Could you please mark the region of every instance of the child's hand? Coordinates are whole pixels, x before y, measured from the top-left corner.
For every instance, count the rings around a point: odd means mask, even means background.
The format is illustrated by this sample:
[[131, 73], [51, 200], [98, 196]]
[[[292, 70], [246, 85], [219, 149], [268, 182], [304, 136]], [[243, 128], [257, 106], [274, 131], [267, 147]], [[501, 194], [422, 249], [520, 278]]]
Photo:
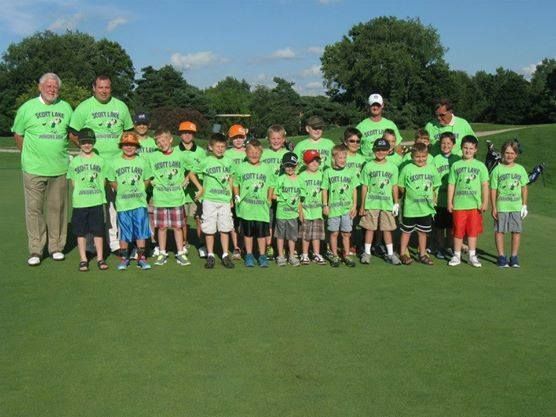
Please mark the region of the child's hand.
[[487, 210], [488, 206], [488, 202], [483, 202], [485, 203], [482, 203], [480, 211], [484, 213]]
[[521, 218], [524, 219], [528, 214], [527, 205], [523, 205], [520, 212]]
[[498, 216], [498, 215], [497, 211], [495, 207], [493, 207], [491, 211], [492, 216], [494, 220], [497, 220]]
[[322, 213], [323, 211], [323, 215], [328, 216], [329, 214], [329, 209], [328, 205], [324, 205], [326, 206], [323, 206]]
[[448, 202], [447, 205], [447, 209], [449, 213], [452, 213], [453, 211], [453, 204], [452, 202]]
[[359, 210], [359, 214], [360, 216], [364, 216], [365, 214], [365, 208], [363, 207], [362, 206]]
[[304, 216], [303, 211], [300, 211], [299, 214], [299, 218], [300, 222], [304, 222]]
[[182, 188], [186, 188], [188, 186], [189, 182], [189, 180], [187, 176], [182, 183]]
[[195, 194], [194, 200], [197, 201], [199, 201], [203, 195], [204, 193], [204, 188], [201, 187]]
[[352, 207], [350, 210], [349, 215], [352, 220], [356, 215], [357, 213], [357, 211], [356, 207]]
[[392, 215], [395, 217], [397, 217], [399, 213], [399, 209], [400, 207], [399, 203], [395, 203], [392, 208]]

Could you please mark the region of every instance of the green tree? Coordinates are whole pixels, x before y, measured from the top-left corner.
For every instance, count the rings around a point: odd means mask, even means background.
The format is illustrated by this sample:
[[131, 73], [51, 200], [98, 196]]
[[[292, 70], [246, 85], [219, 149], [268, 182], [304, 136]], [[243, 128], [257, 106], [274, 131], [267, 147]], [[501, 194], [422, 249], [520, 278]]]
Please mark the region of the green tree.
[[536, 68], [531, 80], [531, 88], [533, 96], [533, 103], [531, 111], [531, 120], [538, 123], [543, 122], [547, 122], [551, 123], [556, 122], [556, 59], [551, 59], [545, 58]]
[[209, 102], [210, 107], [217, 113], [236, 114], [245, 114], [250, 112], [251, 106], [251, 89], [249, 84], [244, 80], [240, 81], [232, 77], [226, 77], [225, 79], [219, 82], [213, 87], [206, 89], [205, 93]]

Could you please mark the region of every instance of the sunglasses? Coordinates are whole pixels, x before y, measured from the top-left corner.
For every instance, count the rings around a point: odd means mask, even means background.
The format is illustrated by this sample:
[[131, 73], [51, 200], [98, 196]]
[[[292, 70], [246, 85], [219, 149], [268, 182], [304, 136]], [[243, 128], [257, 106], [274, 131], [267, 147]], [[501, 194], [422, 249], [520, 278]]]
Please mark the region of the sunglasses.
[[361, 140], [349, 140], [346, 142], [354, 144], [358, 144], [361, 143]]
[[442, 118], [449, 114], [450, 113], [447, 112], [443, 113], [436, 113], [436, 117]]

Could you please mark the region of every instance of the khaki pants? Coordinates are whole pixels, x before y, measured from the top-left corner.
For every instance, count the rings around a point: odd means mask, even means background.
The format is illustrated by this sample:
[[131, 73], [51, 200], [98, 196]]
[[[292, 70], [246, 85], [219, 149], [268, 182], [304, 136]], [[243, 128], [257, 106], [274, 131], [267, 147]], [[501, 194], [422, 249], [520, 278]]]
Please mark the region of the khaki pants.
[[54, 252], [63, 251], [66, 243], [67, 233], [67, 181], [65, 175], [50, 177], [31, 174], [23, 172], [25, 207], [25, 213], [29, 253], [42, 255], [48, 238], [48, 250], [50, 254]]

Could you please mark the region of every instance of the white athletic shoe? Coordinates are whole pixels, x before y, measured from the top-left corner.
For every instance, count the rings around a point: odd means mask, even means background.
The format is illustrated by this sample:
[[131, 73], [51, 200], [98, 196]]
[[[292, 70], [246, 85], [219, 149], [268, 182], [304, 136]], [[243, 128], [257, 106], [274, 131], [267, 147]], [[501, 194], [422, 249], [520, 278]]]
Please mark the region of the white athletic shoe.
[[477, 256], [475, 255], [471, 256], [469, 256], [469, 264], [473, 266], [474, 267], [482, 267], [482, 265]]
[[41, 263], [41, 259], [39, 255], [34, 254], [29, 257], [27, 262], [29, 266], [37, 266]]
[[454, 255], [450, 260], [448, 263], [449, 266], [457, 266], [461, 264], [461, 258], [458, 256]]
[[51, 255], [52, 259], [56, 261], [61, 261], [65, 259], [65, 256], [62, 252], [58, 251], [57, 252], [53, 252]]

